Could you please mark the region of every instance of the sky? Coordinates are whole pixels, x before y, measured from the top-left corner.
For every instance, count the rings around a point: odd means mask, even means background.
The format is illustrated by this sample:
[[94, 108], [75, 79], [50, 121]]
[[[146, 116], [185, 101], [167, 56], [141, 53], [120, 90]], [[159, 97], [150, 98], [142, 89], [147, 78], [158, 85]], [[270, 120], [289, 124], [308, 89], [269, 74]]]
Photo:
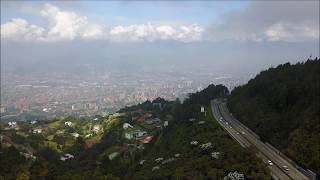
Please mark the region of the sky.
[[14, 72], [71, 71], [81, 66], [88, 65], [94, 69], [136, 71], [148, 69], [166, 70], [173, 67], [181, 71], [196, 70], [202, 67], [212, 68], [213, 71], [230, 72], [255, 71], [264, 69], [288, 61], [293, 63], [307, 59], [310, 55], [319, 56], [319, 1], [307, 1], [1, 1], [1, 72]]

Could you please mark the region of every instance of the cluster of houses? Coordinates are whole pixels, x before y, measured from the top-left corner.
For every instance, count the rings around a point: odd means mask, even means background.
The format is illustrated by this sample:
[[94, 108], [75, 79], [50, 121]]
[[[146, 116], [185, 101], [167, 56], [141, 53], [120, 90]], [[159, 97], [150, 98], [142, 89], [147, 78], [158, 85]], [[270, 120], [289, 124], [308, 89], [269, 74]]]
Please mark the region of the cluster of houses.
[[[202, 151], [207, 151], [213, 148], [213, 144], [210, 142], [205, 143], [200, 145], [199, 146]], [[222, 153], [218, 152], [215, 151], [211, 153], [211, 157], [214, 159], [219, 159], [221, 154]], [[199, 142], [197, 141], [191, 141], [190, 144], [192, 146], [196, 146], [194, 147], [198, 146]]]
[[19, 128], [17, 122], [13, 121], [12, 122], [8, 122], [8, 127], [9, 125], [8, 129], [12, 129], [19, 130]]
[[[178, 153], [173, 156], [175, 157], [171, 157], [167, 159], [165, 159], [162, 157], [157, 158], [154, 160], [157, 164], [161, 163], [161, 165], [164, 165], [168, 163], [172, 162], [176, 160], [176, 158], [179, 158], [180, 156], [180, 154]], [[156, 167], [155, 165], [152, 169], [152, 171], [155, 171], [160, 169], [160, 166], [158, 165]], [[146, 161], [147, 160], [142, 160], [138, 163], [142, 166]]]
[[225, 176], [223, 180], [244, 180], [245, 178], [244, 179], [244, 174], [240, 173], [239, 174], [236, 170], [235, 172], [229, 172], [227, 176]]
[[[202, 125], [206, 123], [206, 121], [198, 121], [198, 125]], [[191, 118], [190, 117], [189, 122], [195, 122], [197, 120], [195, 118]]]

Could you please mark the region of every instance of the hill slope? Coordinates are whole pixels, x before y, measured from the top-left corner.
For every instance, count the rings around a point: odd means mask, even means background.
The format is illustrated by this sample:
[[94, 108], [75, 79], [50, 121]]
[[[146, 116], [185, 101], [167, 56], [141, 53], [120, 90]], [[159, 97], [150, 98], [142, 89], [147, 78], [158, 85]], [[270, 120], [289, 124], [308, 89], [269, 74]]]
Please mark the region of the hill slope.
[[319, 91], [320, 73], [320, 62], [317, 58], [314, 60], [309, 60], [304, 63], [299, 63], [294, 65], [286, 64], [280, 65], [275, 68], [271, 68], [258, 74], [255, 78], [251, 80], [245, 85], [234, 89], [231, 94], [228, 100], [228, 104], [233, 114], [243, 123], [253, 130], [263, 139], [271, 143], [300, 164], [320, 174], [320, 146], [319, 142], [320, 136], [320, 114], [319, 109], [320, 95]]

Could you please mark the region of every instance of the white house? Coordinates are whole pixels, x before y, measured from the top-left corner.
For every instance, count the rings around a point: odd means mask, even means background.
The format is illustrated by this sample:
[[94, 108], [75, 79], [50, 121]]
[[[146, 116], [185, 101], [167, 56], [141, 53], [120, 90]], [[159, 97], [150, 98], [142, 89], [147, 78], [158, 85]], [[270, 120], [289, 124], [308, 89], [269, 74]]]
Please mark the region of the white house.
[[8, 125], [12, 127], [15, 127], [17, 124], [18, 123], [14, 121], [12, 122], [8, 122]]
[[85, 138], [88, 138], [92, 136], [94, 134], [91, 133], [86, 135], [85, 134]]
[[211, 157], [215, 159], [219, 159], [220, 153], [221, 152], [212, 152], [211, 155]]
[[213, 147], [211, 142], [207, 142], [209, 143], [201, 144], [200, 147], [202, 150], [207, 150]]
[[145, 131], [136, 130], [138, 131], [134, 131], [125, 133], [125, 136], [127, 139], [131, 139], [135, 138], [136, 139], [142, 137], [148, 133]]
[[68, 126], [72, 126], [74, 124], [72, 122], [68, 121], [64, 123], [66, 124], [64, 125]]
[[156, 166], [152, 168], [152, 172], [153, 171], [160, 169], [160, 167], [158, 166]]
[[100, 125], [94, 125], [92, 130], [97, 133], [99, 132], [101, 128], [100, 129]]
[[42, 133], [42, 129], [37, 128], [39, 129], [34, 129], [33, 132], [35, 134], [39, 133], [37, 134]]
[[31, 121], [30, 124], [36, 124], [38, 122], [34, 120], [35, 121]]
[[118, 152], [114, 152], [114, 153], [109, 154], [108, 158], [110, 159], [108, 160], [112, 160], [120, 154]]
[[138, 163], [141, 165], [143, 165], [146, 160], [142, 160]]
[[192, 122], [196, 120], [195, 118], [190, 118], [189, 121]]
[[168, 121], [164, 121], [164, 127], [167, 127], [168, 125]]
[[159, 163], [160, 162], [164, 160], [165, 159], [161, 157], [156, 159], [155, 158], [155, 162]]
[[199, 141], [191, 141], [190, 144], [196, 146], [197, 146], [198, 142]]
[[162, 164], [166, 164], [171, 162], [176, 160], [174, 159], [176, 158], [171, 158], [167, 159], [163, 161], [162, 160]]
[[124, 123], [123, 125], [123, 129], [133, 128], [133, 126], [132, 125], [128, 123]]
[[235, 172], [229, 172], [227, 176], [225, 176], [223, 180], [231, 179], [234, 180], [244, 180], [244, 174], [240, 173], [239, 174], [236, 170]]
[[72, 136], [78, 138], [79, 136], [79, 134], [77, 133], [71, 133]]
[[60, 158], [61, 161], [65, 161], [69, 159], [73, 159], [75, 157], [71, 154], [67, 154], [69, 153], [65, 154], [62, 156]]

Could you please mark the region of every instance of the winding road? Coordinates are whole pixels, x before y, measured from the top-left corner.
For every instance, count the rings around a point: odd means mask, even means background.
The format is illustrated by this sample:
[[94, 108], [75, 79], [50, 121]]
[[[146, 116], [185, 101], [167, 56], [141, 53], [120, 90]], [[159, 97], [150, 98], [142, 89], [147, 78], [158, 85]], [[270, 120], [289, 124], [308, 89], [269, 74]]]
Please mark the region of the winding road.
[[212, 112], [214, 117], [223, 128], [228, 132], [230, 136], [238, 142], [242, 147], [247, 148], [255, 148], [257, 152], [257, 156], [261, 158], [264, 162], [268, 163], [268, 160], [272, 161], [273, 165], [269, 165], [272, 174], [271, 174], [274, 179], [289, 180], [289, 179], [300, 180], [308, 180], [308, 178], [298, 170], [295, 166], [285, 159], [272, 148], [261, 141], [258, 135], [257, 135], [233, 117], [229, 111], [225, 102], [219, 99], [211, 100], [211, 104]]

